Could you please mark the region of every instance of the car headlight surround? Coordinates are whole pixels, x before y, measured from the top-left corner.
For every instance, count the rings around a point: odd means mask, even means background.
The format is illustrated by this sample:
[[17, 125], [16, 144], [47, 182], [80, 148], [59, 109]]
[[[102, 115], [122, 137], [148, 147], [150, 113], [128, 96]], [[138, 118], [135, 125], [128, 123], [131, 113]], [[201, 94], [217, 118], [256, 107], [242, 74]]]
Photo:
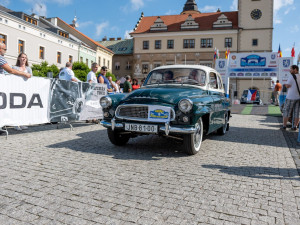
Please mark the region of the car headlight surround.
[[193, 102], [189, 99], [181, 99], [178, 104], [179, 110], [184, 113], [187, 113], [191, 111], [193, 106]]
[[101, 96], [100, 103], [101, 107], [105, 109], [111, 106], [112, 104], [112, 99], [110, 97], [106, 96], [102, 97]]

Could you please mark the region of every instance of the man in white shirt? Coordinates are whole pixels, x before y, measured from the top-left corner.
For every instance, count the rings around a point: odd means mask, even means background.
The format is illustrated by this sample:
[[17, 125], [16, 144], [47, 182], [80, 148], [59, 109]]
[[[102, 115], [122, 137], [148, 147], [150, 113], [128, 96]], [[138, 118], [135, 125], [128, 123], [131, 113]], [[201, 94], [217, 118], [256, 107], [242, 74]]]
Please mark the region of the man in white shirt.
[[[288, 119], [291, 113], [293, 112], [293, 120], [294, 118], [292, 130], [296, 130], [299, 122], [299, 108], [300, 96], [298, 88], [300, 89], [300, 80], [299, 69], [297, 65], [292, 65], [290, 69], [291, 76], [289, 76], [288, 80], [285, 85], [288, 90], [288, 91], [284, 105], [283, 114], [283, 127], [280, 129], [286, 130], [286, 127]], [[296, 79], [298, 84], [298, 87], [297, 86], [296, 82], [293, 76], [295, 76]]]
[[98, 69], [98, 65], [97, 63], [93, 63], [91, 69], [92, 70], [88, 73], [87, 78], [87, 82], [91, 83], [89, 84], [94, 83], [98, 83], [97, 80], [96, 74], [94, 73], [96, 73]]
[[66, 66], [59, 74], [59, 79], [64, 80], [70, 81], [79, 82], [79, 79], [75, 77], [75, 75], [73, 71], [72, 70], [72, 63], [68, 62], [67, 61]]

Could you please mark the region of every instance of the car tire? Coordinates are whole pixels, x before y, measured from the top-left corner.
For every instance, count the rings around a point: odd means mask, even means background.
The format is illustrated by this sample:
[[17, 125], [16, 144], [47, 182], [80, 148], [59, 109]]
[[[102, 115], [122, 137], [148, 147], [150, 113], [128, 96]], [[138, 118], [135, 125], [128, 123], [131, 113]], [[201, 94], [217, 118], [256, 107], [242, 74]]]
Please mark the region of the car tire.
[[202, 117], [201, 119], [200, 117], [195, 126], [196, 130], [195, 133], [191, 134], [185, 135], [183, 139], [183, 145], [185, 150], [187, 154], [192, 155], [193, 155], [197, 154], [200, 150], [203, 137], [203, 128]]
[[228, 113], [226, 112], [224, 115], [224, 123], [222, 127], [221, 127], [217, 130], [217, 134], [221, 135], [225, 135], [226, 131], [230, 130], [229, 129], [228, 117]]
[[120, 146], [126, 145], [130, 138], [130, 134], [122, 134], [118, 131], [113, 131], [112, 129], [108, 128], [107, 131], [108, 136], [110, 141], [111, 141], [111, 143], [115, 145]]

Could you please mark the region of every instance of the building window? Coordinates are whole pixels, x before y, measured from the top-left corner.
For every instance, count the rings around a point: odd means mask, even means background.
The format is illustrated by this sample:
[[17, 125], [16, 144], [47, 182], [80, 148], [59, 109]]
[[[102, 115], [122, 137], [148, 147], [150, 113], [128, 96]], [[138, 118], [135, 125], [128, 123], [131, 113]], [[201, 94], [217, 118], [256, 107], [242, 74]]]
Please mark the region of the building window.
[[83, 57], [80, 57], [80, 62], [83, 62]]
[[159, 67], [162, 65], [159, 63], [154, 63], [154, 68]]
[[131, 68], [130, 62], [128, 61], [126, 66], [126, 70], [130, 70]]
[[173, 49], [174, 47], [174, 40], [168, 40], [167, 43], [167, 48], [169, 49]]
[[155, 49], [161, 49], [161, 40], [155, 40]]
[[87, 64], [87, 67], [89, 62], [87, 58], [86, 60], [86, 66]]
[[37, 25], [37, 20], [34, 19], [27, 16], [24, 16], [24, 19], [25, 21], [35, 25]]
[[39, 59], [44, 59], [44, 58], [45, 54], [44, 56], [45, 52], [45, 48], [41, 46], [40, 45], [39, 54]]
[[98, 65], [100, 68], [101, 61], [101, 57], [98, 57]]
[[105, 59], [103, 59], [103, 66], [105, 66]]
[[120, 69], [120, 62], [116, 62], [115, 65], [115, 69], [118, 70]]
[[143, 64], [142, 67], [142, 72], [143, 74], [147, 74], [148, 72], [148, 64]]
[[195, 48], [195, 39], [184, 39], [183, 48]]
[[57, 63], [61, 64], [61, 52], [57, 52]]
[[252, 46], [258, 46], [258, 39], [252, 39]]
[[71, 55], [69, 55], [69, 62], [72, 63], [73, 63], [73, 56]]
[[225, 38], [225, 48], [230, 47], [228, 48], [232, 47], [232, 38]]
[[110, 61], [108, 59], [107, 66], [109, 70], [110, 68]]
[[6, 44], [7, 37], [5, 37], [7, 36], [0, 33], [0, 43], [2, 43]]
[[23, 52], [24, 52], [25, 48], [25, 42], [21, 40], [19, 40], [18, 43], [18, 52], [19, 54]]
[[211, 38], [207, 38], [209, 39], [201, 39], [201, 46], [199, 47], [204, 48], [212, 48], [213, 46], [213, 39]]
[[143, 47], [144, 51], [145, 49], [149, 49], [149, 41], [143, 41]]
[[67, 33], [60, 31], [59, 30], [59, 35], [66, 38], [69, 38], [69, 35]]

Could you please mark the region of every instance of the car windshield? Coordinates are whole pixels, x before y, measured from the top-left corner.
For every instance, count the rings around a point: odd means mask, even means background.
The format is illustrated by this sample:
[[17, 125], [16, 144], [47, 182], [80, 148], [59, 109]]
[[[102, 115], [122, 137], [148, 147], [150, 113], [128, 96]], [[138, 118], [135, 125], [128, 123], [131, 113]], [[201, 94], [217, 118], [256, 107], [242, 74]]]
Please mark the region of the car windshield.
[[161, 69], [155, 70], [150, 72], [144, 84], [145, 85], [166, 84], [186, 84], [204, 86], [206, 85], [206, 72], [202, 70], [198, 69], [182, 68], [171, 68], [167, 69]]

